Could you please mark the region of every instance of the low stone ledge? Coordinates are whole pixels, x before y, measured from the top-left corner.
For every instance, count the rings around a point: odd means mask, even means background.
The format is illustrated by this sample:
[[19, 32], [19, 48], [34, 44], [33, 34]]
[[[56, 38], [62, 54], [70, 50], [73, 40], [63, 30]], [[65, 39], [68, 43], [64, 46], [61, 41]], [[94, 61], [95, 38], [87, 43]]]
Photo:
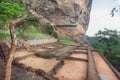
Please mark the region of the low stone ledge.
[[57, 39], [53, 38], [49, 39], [42, 39], [30, 40], [26, 40], [26, 44], [27, 43], [30, 45], [35, 45], [48, 43], [52, 43], [57, 42]]

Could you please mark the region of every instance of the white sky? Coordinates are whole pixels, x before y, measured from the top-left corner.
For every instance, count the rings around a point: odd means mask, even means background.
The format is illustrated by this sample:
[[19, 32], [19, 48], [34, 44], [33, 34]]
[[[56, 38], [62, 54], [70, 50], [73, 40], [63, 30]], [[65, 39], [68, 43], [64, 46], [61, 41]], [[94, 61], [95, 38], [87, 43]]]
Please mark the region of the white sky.
[[117, 6], [119, 2], [120, 5], [120, 0], [93, 0], [91, 13], [90, 17], [90, 21], [88, 29], [86, 34], [90, 36], [92, 36], [100, 30], [103, 30], [105, 28], [111, 29], [115, 29], [119, 31], [120, 31], [120, 15], [117, 15], [117, 14], [113, 17], [111, 17], [110, 13], [113, 7]]

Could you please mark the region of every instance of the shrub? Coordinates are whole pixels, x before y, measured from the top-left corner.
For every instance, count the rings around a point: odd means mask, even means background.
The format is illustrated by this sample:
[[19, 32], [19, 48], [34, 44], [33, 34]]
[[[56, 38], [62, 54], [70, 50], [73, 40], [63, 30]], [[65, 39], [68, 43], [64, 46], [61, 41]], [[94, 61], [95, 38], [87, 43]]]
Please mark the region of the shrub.
[[45, 25], [47, 33], [51, 35], [54, 31], [52, 25], [50, 23], [46, 23], [46, 25]]

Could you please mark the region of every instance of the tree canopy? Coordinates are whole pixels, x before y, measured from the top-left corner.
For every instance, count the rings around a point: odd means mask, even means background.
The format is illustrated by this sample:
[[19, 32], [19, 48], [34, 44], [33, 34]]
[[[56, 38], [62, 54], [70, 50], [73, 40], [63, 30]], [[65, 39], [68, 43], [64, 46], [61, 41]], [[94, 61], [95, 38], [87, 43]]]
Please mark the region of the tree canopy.
[[97, 50], [103, 54], [113, 65], [114, 66], [120, 71], [120, 66], [119, 68], [120, 64], [119, 62], [120, 60], [120, 32], [116, 31], [117, 30], [113, 30], [107, 29], [105, 28], [102, 32], [101, 30], [99, 31], [98, 32], [94, 37], [88, 38], [91, 45], [95, 50]]
[[9, 23], [10, 20], [17, 17], [20, 17], [24, 12], [25, 11], [23, 7], [22, 7], [17, 3], [15, 3], [9, 2], [5, 0], [6, 1], [2, 1], [0, 4], [0, 25], [2, 25], [2, 26], [7, 23]]

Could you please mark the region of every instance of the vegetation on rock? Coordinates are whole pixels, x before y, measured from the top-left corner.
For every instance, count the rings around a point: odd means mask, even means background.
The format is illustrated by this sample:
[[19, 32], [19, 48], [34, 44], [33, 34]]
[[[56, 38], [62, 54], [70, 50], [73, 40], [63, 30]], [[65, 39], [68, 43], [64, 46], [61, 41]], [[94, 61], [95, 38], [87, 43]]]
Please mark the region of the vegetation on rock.
[[68, 45], [75, 45], [75, 42], [67, 39], [62, 39], [59, 41], [63, 44]]
[[[0, 32], [1, 36], [0, 34], [0, 39], [8, 39], [10, 38], [9, 29], [10, 21], [15, 18], [17, 17], [21, 17], [24, 12], [25, 12], [26, 8], [27, 7], [23, 4], [23, 0], [3, 0], [2, 2], [1, 0], [0, 7]], [[23, 20], [18, 23], [17, 23], [15, 27], [16, 27], [15, 30], [17, 38], [27, 39], [31, 39], [35, 38], [38, 39], [49, 38], [50, 36], [43, 34], [45, 33], [40, 32], [40, 25], [39, 20], [35, 17], [29, 12], [28, 11], [28, 16]], [[7, 32], [9, 33], [6, 33]]]
[[53, 26], [49, 23], [48, 23], [45, 25], [46, 29], [46, 33], [53, 36], [53, 37], [58, 38], [58, 36], [56, 32], [54, 30]]
[[[5, 0], [3, 1], [1, 1], [0, 6], [0, 14], [1, 12], [0, 16], [1, 18], [0, 22], [0, 26], [1, 26], [5, 27], [3, 26], [9, 27], [10, 34], [11, 40], [11, 46], [9, 51], [7, 55], [6, 61], [5, 72], [5, 76], [4, 80], [10, 80], [11, 78], [11, 72], [12, 64], [11, 66], [12, 63], [14, 54], [16, 49], [15, 42], [15, 33], [14, 29], [18, 23], [26, 18], [27, 14], [25, 13], [24, 12], [25, 12], [25, 10], [23, 6], [22, 8], [19, 4], [15, 3]], [[23, 16], [23, 13], [25, 14]]]

